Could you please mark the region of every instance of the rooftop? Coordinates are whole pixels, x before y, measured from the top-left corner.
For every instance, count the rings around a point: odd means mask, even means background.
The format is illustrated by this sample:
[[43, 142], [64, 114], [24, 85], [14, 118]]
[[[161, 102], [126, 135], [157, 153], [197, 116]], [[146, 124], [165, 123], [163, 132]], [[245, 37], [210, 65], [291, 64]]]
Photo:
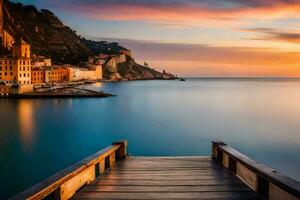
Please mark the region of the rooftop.
[[27, 41], [26, 43], [25, 41], [22, 37], [18, 37], [15, 42], [14, 45], [28, 45]]

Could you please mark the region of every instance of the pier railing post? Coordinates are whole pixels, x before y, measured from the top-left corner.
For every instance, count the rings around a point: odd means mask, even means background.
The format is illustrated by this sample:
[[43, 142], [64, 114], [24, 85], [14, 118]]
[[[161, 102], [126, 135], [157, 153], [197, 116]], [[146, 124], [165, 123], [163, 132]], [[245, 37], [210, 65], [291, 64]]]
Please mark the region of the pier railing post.
[[221, 141], [217, 140], [213, 140], [215, 141], [212, 141], [212, 159], [217, 161], [221, 163], [223, 162], [223, 153], [219, 148], [220, 145], [222, 145], [226, 146], [226, 144]]
[[40, 199], [53, 199], [66, 200], [72, 198], [77, 191], [85, 185], [91, 183], [95, 178], [101, 174], [105, 173], [105, 170], [116, 165], [116, 163], [118, 160], [126, 158], [127, 139], [124, 141], [116, 142], [109, 146], [82, 160], [63, 170], [43, 181], [24, 191], [16, 196], [11, 198], [16, 200], [23, 199], [33, 200]]
[[283, 175], [276, 171], [270, 168], [260, 164], [245, 155], [244, 155], [221, 141], [216, 140], [212, 142], [212, 159], [216, 161], [221, 165], [227, 168], [246, 184], [256, 192], [264, 199], [275, 200], [282, 200], [280, 199], [293, 200], [300, 199], [300, 183], [288, 177]]
[[126, 140], [122, 141], [114, 142], [113, 145], [120, 145], [119, 149], [116, 152], [116, 161], [120, 160], [121, 159], [125, 159], [127, 155], [127, 148], [128, 142], [129, 141]]

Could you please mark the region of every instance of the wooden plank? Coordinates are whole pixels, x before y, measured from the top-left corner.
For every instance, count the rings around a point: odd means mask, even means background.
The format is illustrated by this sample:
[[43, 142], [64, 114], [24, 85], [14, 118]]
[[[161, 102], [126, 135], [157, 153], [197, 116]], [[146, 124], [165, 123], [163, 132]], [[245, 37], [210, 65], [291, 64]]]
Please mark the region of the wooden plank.
[[255, 191], [257, 191], [258, 185], [257, 186], [258, 181], [258, 177], [257, 177], [256, 173], [253, 172], [243, 165], [239, 163], [237, 163], [237, 176], [250, 187]]
[[191, 171], [187, 170], [179, 170], [167, 171], [163, 170], [157, 171], [141, 171], [143, 170], [137, 171], [122, 171], [114, 170], [116, 171], [108, 170], [110, 171], [106, 172], [107, 175], [111, 174], [116, 175], [138, 175], [160, 175], [197, 175], [217, 175], [215, 176], [222, 175], [233, 175], [229, 172], [224, 170], [195, 170]]
[[158, 167], [153, 169], [149, 168], [137, 168], [131, 169], [133, 168], [127, 168], [117, 167], [117, 169], [110, 169], [113, 171], [121, 171], [119, 172], [126, 171], [161, 171], [162, 169], [166, 171], [180, 171], [178, 170], [185, 171], [198, 171], [202, 169], [203, 170], [209, 170], [211, 169], [216, 170], [220, 170], [223, 168], [219, 167], [203, 167], [199, 168], [195, 167], [172, 167], [158, 168]]
[[61, 200], [66, 200], [72, 197], [76, 192], [79, 189], [86, 184], [88, 184], [94, 180], [95, 178], [95, 168], [94, 166], [90, 166], [90, 167], [78, 174], [72, 178], [61, 185], [61, 195], [60, 193]]
[[275, 185], [271, 183], [269, 185], [269, 200], [299, 200], [300, 198], [298, 198], [294, 196], [283, 190]]
[[124, 161], [117, 163], [120, 165], [141, 165], [145, 164], [150, 165], [171, 165], [182, 164], [187, 163], [193, 165], [198, 165], [198, 166], [210, 164], [215, 161], [208, 161], [210, 160], [204, 161], [187, 161], [183, 160], [177, 161], [174, 160], [170, 161], [157, 161], [153, 160], [155, 161], [138, 161], [122, 162]]
[[229, 174], [211, 175], [178, 175], [174, 174], [170, 175], [162, 175], [156, 174], [158, 175], [146, 174], [126, 174], [120, 175], [111, 174], [107, 175], [104, 175], [99, 178], [102, 180], [148, 180], [209, 180], [230, 179], [234, 178]]
[[183, 167], [187, 168], [198, 167], [211, 167], [216, 166], [216, 165], [210, 162], [193, 163], [187, 162], [181, 162], [179, 163], [154, 163], [156, 164], [142, 163], [137, 164], [135, 163], [128, 163], [118, 164], [118, 167], [123, 168], [127, 168], [125, 167], [132, 168], [148, 168], [165, 167], [170, 167], [168, 168], [175, 167]]
[[209, 156], [131, 156], [129, 160], [136, 160], [140, 161], [147, 160], [166, 160], [164, 161], [173, 160], [199, 160], [197, 161], [206, 160], [204, 161], [209, 160], [212, 158]]
[[224, 167], [229, 168], [229, 155], [227, 153], [223, 153], [223, 166], [226, 166]]
[[251, 191], [247, 186], [241, 185], [220, 185], [214, 186], [216, 185], [210, 186], [114, 186], [90, 185], [85, 187], [80, 191], [83, 192], [90, 192], [94, 191], [101, 192], [126, 192], [130, 193], [135, 192], [175, 192], [173, 191], [180, 192], [211, 192], [216, 191], [214, 192], [235, 191]]
[[251, 199], [258, 198], [258, 197], [255, 193], [251, 192], [202, 192], [180, 193], [176, 192], [168, 193], [122, 193], [121, 192], [117, 193], [109, 193], [89, 192], [82, 192], [75, 196], [74, 199], [187, 199], [185, 198], [194, 199], [222, 199], [226, 198], [237, 199]]
[[222, 179], [224, 180], [169, 180], [137, 180], [117, 180], [119, 181], [113, 180], [104, 180], [98, 179], [92, 184], [95, 185], [107, 185], [111, 186], [120, 185], [124, 185], [139, 186], [137, 185], [144, 186], [163, 186], [161, 185], [170, 186], [174, 186], [179, 185], [177, 186], [188, 185], [240, 185], [241, 183], [240, 181], [232, 179], [233, 180]]
[[196, 161], [195, 158], [188, 158], [186, 161], [183, 157], [179, 159], [151, 158], [153, 157], [140, 160], [135, 158], [119, 162], [115, 168], [108, 171], [99, 177], [91, 184], [82, 189], [73, 199], [259, 199], [257, 195], [247, 186], [225, 168], [220, 166], [215, 162], [207, 158], [201, 158], [201, 162]]

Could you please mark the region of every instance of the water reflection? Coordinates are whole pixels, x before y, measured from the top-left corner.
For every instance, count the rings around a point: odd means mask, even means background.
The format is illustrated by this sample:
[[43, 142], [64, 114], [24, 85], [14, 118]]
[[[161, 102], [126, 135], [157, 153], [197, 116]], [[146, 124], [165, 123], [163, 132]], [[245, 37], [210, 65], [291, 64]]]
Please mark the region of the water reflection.
[[102, 87], [102, 83], [100, 82], [99, 82], [92, 84], [94, 87]]
[[20, 136], [21, 142], [24, 149], [24, 150], [29, 151], [31, 148], [33, 142], [34, 136], [34, 130], [35, 126], [34, 117], [33, 115], [34, 111], [33, 101], [31, 100], [20, 100], [18, 104], [18, 111], [17, 109], [18, 115], [18, 120], [19, 124]]

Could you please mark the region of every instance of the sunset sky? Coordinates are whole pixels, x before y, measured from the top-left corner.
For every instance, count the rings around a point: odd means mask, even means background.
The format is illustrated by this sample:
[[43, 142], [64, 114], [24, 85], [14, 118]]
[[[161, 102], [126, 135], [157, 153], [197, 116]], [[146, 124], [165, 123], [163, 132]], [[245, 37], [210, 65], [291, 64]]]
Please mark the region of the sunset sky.
[[300, 0], [83, 0], [17, 0], [16, 2], [35, 5], [39, 8], [46, 8], [52, 11], [61, 18], [64, 23], [70, 26], [80, 34], [90, 39], [116, 41], [133, 50], [137, 61], [141, 62], [146, 61], [155, 68], [160, 70], [164, 69], [182, 76], [285, 76], [300, 77]]

